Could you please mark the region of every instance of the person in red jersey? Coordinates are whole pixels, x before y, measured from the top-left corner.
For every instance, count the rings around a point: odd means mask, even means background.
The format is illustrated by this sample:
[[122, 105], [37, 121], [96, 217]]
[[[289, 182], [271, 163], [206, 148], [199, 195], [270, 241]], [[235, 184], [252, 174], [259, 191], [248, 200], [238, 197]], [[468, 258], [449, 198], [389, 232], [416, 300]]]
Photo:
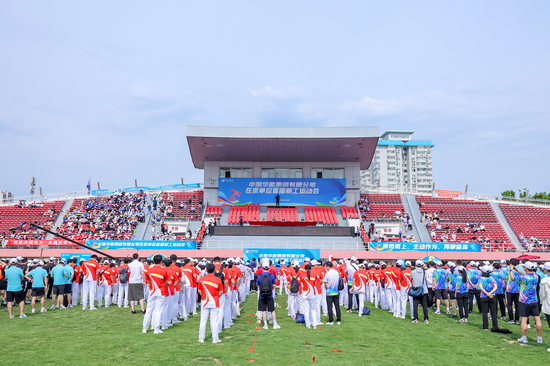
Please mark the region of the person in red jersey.
[[396, 318], [401, 316], [400, 312], [401, 308], [401, 294], [399, 282], [399, 276], [403, 262], [402, 260], [397, 260], [396, 265], [391, 268], [393, 274], [392, 279], [395, 285], [392, 291], [392, 301], [394, 305], [393, 308], [393, 313]]
[[143, 328], [142, 333], [147, 333], [147, 330], [152, 320], [152, 325], [154, 330], [154, 334], [164, 333], [160, 328], [163, 306], [167, 293], [167, 287], [171, 282], [167, 278], [167, 273], [166, 269], [161, 263], [163, 258], [159, 255], [153, 256], [153, 264], [149, 267], [145, 273], [145, 279], [149, 289], [149, 294], [146, 312], [143, 321]]
[[175, 294], [174, 294], [172, 302], [171, 315], [172, 323], [174, 324], [181, 323], [178, 319], [179, 307], [178, 300], [180, 289], [181, 279], [183, 275], [181, 268], [176, 265], [177, 255], [173, 254], [169, 257], [172, 263], [170, 268], [174, 273], [175, 276], [174, 281]]
[[279, 270], [278, 277], [280, 281], [279, 286], [279, 295], [283, 295], [282, 294], [284, 290], [286, 294], [288, 294], [288, 290], [286, 287], [287, 284], [286, 281], [288, 273], [288, 267], [286, 267], [286, 263], [284, 260]]
[[129, 284], [128, 282], [130, 274], [129, 265], [128, 267], [129, 262], [129, 258], [125, 258], [118, 270], [119, 274], [119, 286], [118, 307], [121, 308], [124, 301], [124, 307], [127, 308], [129, 307], [128, 302], [128, 294]]
[[358, 307], [358, 315], [362, 316], [364, 306], [365, 296], [368, 279], [368, 274], [365, 269], [365, 265], [359, 263], [358, 270], [354, 272], [352, 284], [352, 294], [355, 294]]
[[161, 330], [166, 330], [173, 325], [171, 321], [171, 309], [173, 300], [175, 293], [175, 273], [170, 267], [172, 263], [170, 259], [165, 259], [161, 262], [161, 266], [166, 269], [166, 275], [165, 279], [171, 283], [167, 286], [167, 290], [163, 306], [161, 320]]
[[94, 302], [97, 288], [97, 277], [98, 271], [100, 266], [97, 260], [98, 259], [97, 255], [93, 254], [91, 258], [83, 263], [83, 273], [84, 277], [82, 289], [82, 298], [83, 310], [87, 310], [87, 302], [89, 297], [90, 303], [90, 310], [95, 310]]
[[[398, 303], [398, 307], [400, 304], [400, 315], [401, 319], [405, 319], [407, 307], [407, 300], [409, 300], [408, 292], [411, 286], [411, 262], [406, 260], [405, 264], [405, 268], [401, 269], [398, 280], [400, 287], [400, 302]], [[410, 301], [411, 313], [411, 318], [413, 317], [412, 306], [413, 300], [411, 297]]]
[[324, 297], [323, 292], [324, 286], [322, 285], [323, 283], [325, 271], [324, 268], [319, 266], [319, 262], [315, 259], [311, 260], [312, 270], [319, 279], [316, 283], [316, 316], [317, 314], [316, 324], [319, 325], [323, 324], [321, 321], [321, 306], [323, 298], [325, 298], [325, 304], [324, 308], [326, 313], [326, 294]]
[[[195, 264], [192, 258], [187, 258], [184, 262], [182, 269], [183, 274], [186, 275], [188, 284], [185, 288], [185, 304], [188, 315], [192, 313], [196, 314], [196, 302], [194, 293], [197, 287], [196, 282], [198, 277], [195, 268]], [[193, 303], [195, 300], [195, 304]]]
[[[302, 301], [300, 296], [299, 287], [299, 279], [301, 275], [299, 268], [299, 262], [294, 260], [293, 266], [289, 269], [287, 279], [289, 295], [288, 300], [289, 316], [294, 320], [298, 311], [303, 314], [302, 305]], [[298, 284], [298, 286], [295, 285]]]
[[116, 266], [116, 262], [114, 259], [109, 266], [109, 270], [111, 274], [112, 280], [112, 303], [117, 304], [118, 300], [119, 288], [119, 282], [118, 278], [119, 274], [118, 268]]
[[105, 307], [109, 307], [110, 303], [112, 281], [109, 263], [106, 259], [102, 265], [99, 269], [98, 278], [98, 291], [97, 289], [98, 297], [98, 307], [101, 307], [103, 304], [103, 297], [105, 300]]
[[316, 303], [316, 285], [319, 280], [316, 274], [311, 272], [311, 265], [307, 264], [304, 268], [305, 276], [300, 276], [300, 293], [302, 300], [302, 307], [304, 311], [304, 316], [307, 330], [313, 326], [313, 330], [317, 328]]
[[82, 263], [84, 262], [84, 258], [80, 258], [80, 265], [77, 258], [75, 258], [74, 257], [72, 266], [74, 271], [74, 280], [72, 284], [72, 302], [71, 304], [73, 307], [77, 305], [78, 301], [79, 294], [81, 286], [80, 283], [80, 279], [82, 275], [81, 271], [82, 269]]
[[206, 326], [209, 316], [210, 318], [210, 324], [212, 335], [213, 343], [217, 343], [221, 342], [218, 336], [218, 313], [220, 310], [220, 296], [223, 296], [224, 292], [224, 286], [221, 280], [214, 275], [215, 267], [214, 263], [208, 263], [206, 266], [206, 275], [199, 279], [198, 284], [198, 292], [201, 296], [201, 315], [199, 333], [199, 342], [204, 344], [206, 330]]

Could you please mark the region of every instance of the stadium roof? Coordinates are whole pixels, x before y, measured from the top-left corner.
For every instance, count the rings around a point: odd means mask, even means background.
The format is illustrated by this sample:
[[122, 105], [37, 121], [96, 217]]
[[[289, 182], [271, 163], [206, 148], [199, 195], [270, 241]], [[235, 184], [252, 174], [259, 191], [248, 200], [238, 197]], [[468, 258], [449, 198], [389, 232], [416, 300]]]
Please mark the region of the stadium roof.
[[413, 130], [389, 130], [382, 134], [381, 137], [383, 139], [388, 135], [394, 133], [411, 134], [415, 133], [414, 132]]
[[367, 169], [371, 162], [378, 142], [379, 128], [363, 126], [357, 127], [224, 127], [202, 126], [187, 126], [187, 139], [194, 166], [199, 169], [204, 169], [205, 161], [242, 161], [285, 162], [360, 162], [360, 169]]
[[379, 146], [419, 146], [434, 147], [435, 145], [434, 143], [430, 141], [414, 140], [404, 142], [399, 140], [379, 140], [378, 143]]

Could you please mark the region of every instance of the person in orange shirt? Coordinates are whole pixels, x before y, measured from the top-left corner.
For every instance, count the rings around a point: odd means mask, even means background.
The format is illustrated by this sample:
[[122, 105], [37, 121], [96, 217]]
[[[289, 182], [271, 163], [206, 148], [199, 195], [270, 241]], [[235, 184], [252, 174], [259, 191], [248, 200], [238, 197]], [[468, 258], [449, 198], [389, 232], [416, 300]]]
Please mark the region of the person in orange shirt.
[[278, 278], [280, 282], [279, 287], [279, 295], [282, 295], [284, 288], [285, 293], [288, 294], [288, 292], [286, 286], [286, 279], [288, 271], [288, 268], [286, 267], [286, 263], [287, 262], [283, 261], [282, 265], [279, 269]]
[[221, 342], [218, 335], [218, 313], [220, 310], [220, 298], [224, 293], [224, 286], [221, 280], [214, 275], [215, 267], [214, 263], [206, 263], [206, 269], [207, 275], [199, 279], [198, 284], [198, 291], [201, 296], [201, 315], [199, 331], [199, 342], [204, 344], [206, 329], [206, 324], [210, 316], [210, 324], [212, 335], [213, 343], [217, 343]]
[[233, 272], [233, 277], [235, 282], [233, 288], [232, 294], [231, 311], [231, 318], [234, 319], [237, 317], [238, 292], [238, 291], [241, 285], [241, 281], [242, 273], [241, 271], [236, 264], [234, 258], [229, 258], [234, 262], [229, 264], [230, 268]]
[[[73, 268], [74, 272], [74, 280], [72, 284], [72, 304], [71, 304], [73, 307], [77, 305], [79, 296], [80, 288], [81, 287], [79, 282], [82, 274], [81, 273], [81, 265], [77, 264], [79, 263], [77, 258], [73, 258], [73, 264], [70, 266]], [[84, 258], [80, 258], [80, 264], [84, 263]]]
[[358, 307], [358, 315], [362, 316], [364, 306], [365, 296], [368, 279], [368, 274], [365, 270], [365, 266], [362, 262], [358, 267], [359, 269], [354, 272], [352, 283], [352, 293], [355, 294]]
[[[192, 258], [187, 258], [184, 262], [184, 266], [182, 267], [182, 271], [185, 276], [186, 274], [188, 286], [185, 287], [185, 302], [186, 310], [188, 314], [186, 315], [190, 315], [196, 307], [196, 302], [194, 293], [196, 290], [196, 286], [197, 276]], [[195, 307], [193, 303], [193, 302], [195, 302]], [[196, 309], [194, 313], [196, 315]]]
[[401, 319], [405, 319], [406, 315], [407, 299], [410, 300], [411, 317], [413, 319], [413, 301], [412, 297], [409, 299], [408, 292], [411, 286], [411, 262], [406, 260], [405, 267], [400, 272], [398, 281], [400, 285], [400, 301], [398, 305], [400, 305], [400, 315]]
[[399, 274], [401, 270], [401, 267], [403, 263], [400, 259], [396, 263], [396, 265], [391, 268], [392, 272], [392, 279], [395, 286], [392, 290], [393, 313], [395, 317], [400, 317], [400, 313], [401, 307], [400, 305], [401, 301], [401, 294], [399, 282]]
[[155, 255], [153, 258], [153, 264], [144, 272], [146, 283], [149, 289], [149, 294], [146, 312], [143, 321], [143, 328], [142, 333], [147, 333], [147, 330], [152, 319], [152, 324], [155, 334], [163, 333], [160, 327], [163, 306], [167, 292], [167, 286], [171, 283], [167, 278], [167, 271], [161, 263], [163, 258], [159, 255]]
[[[119, 308], [122, 307], [123, 299], [125, 308], [129, 307], [128, 302], [128, 292], [129, 286], [128, 281], [130, 274], [129, 268], [128, 266], [129, 262], [129, 258], [125, 258], [118, 270], [119, 276], [119, 295], [117, 303]], [[122, 270], [122, 275], [121, 273]]]
[[118, 303], [119, 283], [118, 278], [119, 272], [117, 267], [116, 266], [116, 262], [117, 261], [113, 260], [110, 265], [109, 271], [111, 272], [112, 280], [112, 295], [113, 293], [112, 299], [112, 303], [116, 304]]
[[375, 288], [376, 283], [375, 285], [374, 277], [373, 273], [375, 270], [373, 263], [368, 263], [367, 268], [368, 278], [368, 282], [366, 298], [369, 302], [374, 304]]
[[381, 277], [380, 264], [375, 264], [375, 268], [372, 272], [373, 279], [375, 283], [374, 296], [374, 308], [378, 308], [379, 302], [382, 308], [382, 293], [384, 289], [382, 288], [381, 281]]
[[302, 305], [304, 312], [304, 316], [307, 329], [311, 329], [313, 325], [313, 329], [317, 329], [317, 317], [316, 313], [317, 311], [316, 307], [317, 283], [319, 280], [315, 272], [311, 272], [311, 265], [307, 264], [304, 268], [306, 275], [304, 276], [300, 276], [300, 292], [302, 300]]
[[172, 304], [171, 309], [171, 315], [172, 323], [181, 323], [178, 319], [179, 309], [180, 309], [178, 301], [179, 299], [179, 295], [180, 289], [181, 279], [183, 275], [181, 268], [177, 266], [177, 255], [173, 254], [170, 256], [171, 264], [170, 269], [173, 271], [175, 276], [174, 281], [174, 286], [175, 292], [173, 296]]
[[394, 289], [393, 274], [391, 267], [391, 262], [386, 263], [381, 261], [381, 282], [382, 286], [381, 293], [381, 301], [382, 309], [391, 312], [393, 311], [393, 302], [392, 289]]
[[176, 275], [174, 270], [171, 268], [172, 262], [170, 259], [164, 259], [162, 262], [165, 268], [166, 272], [166, 279], [170, 281], [167, 287], [167, 292], [165, 296], [161, 318], [161, 329], [166, 330], [175, 324], [172, 320], [172, 310], [175, 297], [175, 284], [177, 275]]
[[319, 266], [319, 262], [314, 259], [310, 262], [313, 267], [312, 270], [315, 274], [318, 277], [319, 281], [317, 281], [316, 290], [317, 295], [316, 296], [316, 313], [317, 317], [316, 322], [317, 325], [322, 325], [321, 318], [321, 306], [323, 303], [323, 297], [324, 299], [324, 305], [323, 309], [325, 312], [326, 316], [328, 316], [327, 312], [328, 312], [326, 304], [326, 292], [322, 292], [326, 287], [322, 285], [324, 278], [325, 270], [323, 266]]
[[103, 302], [103, 297], [105, 300], [105, 307], [109, 307], [111, 300], [112, 278], [111, 273], [109, 270], [109, 264], [108, 260], [104, 260], [102, 265], [99, 270], [98, 281], [98, 308], [102, 306]]
[[348, 307], [347, 306], [349, 302], [348, 290], [347, 286], [348, 282], [348, 277], [346, 269], [347, 269], [346, 264], [347, 258], [343, 258], [345, 259], [339, 261], [340, 265], [337, 269], [340, 273], [341, 277], [343, 280], [345, 285], [343, 290], [341, 291], [340, 292], [340, 305]]
[[[221, 280], [223, 285], [223, 295], [219, 297], [219, 306], [220, 310], [217, 315], [218, 319], [216, 320], [218, 325], [218, 333], [221, 333], [224, 321], [224, 312], [225, 302], [227, 298], [228, 288], [229, 284], [228, 283], [229, 278], [227, 269], [224, 264], [221, 263], [221, 259], [218, 257], [213, 258], [213, 262], [215, 269], [213, 274]], [[226, 329], [230, 327], [230, 325], [226, 323]]]
[[82, 298], [83, 310], [87, 309], [88, 297], [90, 301], [90, 310], [95, 310], [94, 302], [96, 293], [97, 285], [97, 276], [100, 265], [97, 261], [98, 258], [97, 255], [93, 254], [90, 259], [84, 262], [83, 267], [83, 273], [84, 277], [82, 289]]
[[[287, 277], [288, 297], [288, 315], [295, 321], [297, 311], [303, 314], [302, 301], [300, 295], [299, 284], [299, 280], [301, 273], [298, 261], [293, 261], [293, 267], [289, 268]], [[296, 289], [292, 287], [294, 283], [298, 283], [298, 288]]]

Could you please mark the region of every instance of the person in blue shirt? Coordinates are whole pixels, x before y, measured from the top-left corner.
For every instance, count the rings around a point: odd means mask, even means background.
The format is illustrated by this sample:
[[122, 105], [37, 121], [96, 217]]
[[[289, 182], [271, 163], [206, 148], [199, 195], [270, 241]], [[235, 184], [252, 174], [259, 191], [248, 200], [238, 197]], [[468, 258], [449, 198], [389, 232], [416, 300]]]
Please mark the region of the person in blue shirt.
[[535, 326], [537, 333], [537, 343], [542, 343], [542, 324], [540, 318], [540, 312], [537, 293], [537, 288], [541, 279], [534, 272], [538, 268], [535, 264], [529, 261], [525, 262], [522, 269], [513, 265], [511, 267], [511, 279], [518, 282], [520, 287], [519, 304], [518, 309], [521, 320], [521, 329], [522, 337], [517, 341], [521, 343], [527, 343], [528, 318], [532, 316], [535, 321]]
[[24, 273], [22, 269], [17, 267], [17, 258], [10, 259], [10, 267], [5, 270], [5, 277], [7, 280], [7, 305], [10, 319], [13, 319], [15, 317], [12, 313], [12, 303], [14, 302], [19, 305], [20, 313], [20, 318], [25, 318], [26, 316], [24, 313], [25, 298], [25, 294], [23, 290], [22, 283], [23, 278], [24, 280]]
[[491, 315], [492, 325], [492, 329], [495, 330], [499, 329], [498, 324], [496, 301], [495, 293], [497, 289], [497, 284], [495, 280], [491, 275], [492, 267], [488, 265], [484, 265], [481, 269], [482, 274], [478, 284], [481, 292], [480, 295], [480, 300], [482, 308], [483, 326], [483, 330], [488, 330], [488, 314], [490, 310]]
[[48, 276], [48, 272], [43, 268], [44, 262], [40, 261], [35, 269], [32, 270], [26, 275], [26, 279], [32, 283], [32, 302], [31, 300], [32, 313], [35, 313], [35, 306], [36, 298], [40, 296], [41, 312], [45, 312], [47, 311], [44, 306], [45, 304], [45, 295], [47, 291]]
[[72, 307], [72, 284], [74, 277], [74, 270], [71, 266], [71, 261], [69, 261], [69, 264], [64, 266], [65, 271], [67, 275], [66, 279], [65, 292], [67, 300], [67, 305], [68, 307]]
[[497, 285], [497, 289], [495, 293], [496, 297], [497, 303], [500, 307], [501, 315], [501, 320], [506, 320], [506, 310], [504, 298], [505, 282], [505, 277], [506, 273], [502, 269], [500, 263], [496, 262], [493, 265], [493, 271], [491, 275], [495, 280]]
[[59, 308], [64, 309], [63, 300], [67, 278], [67, 272], [65, 268], [65, 259], [61, 259], [58, 265], [54, 267], [51, 271], [53, 278], [53, 288], [52, 305], [51, 309]]
[[[268, 271], [270, 267], [270, 263], [269, 259], [265, 258], [262, 261], [263, 272], [258, 275], [256, 285], [258, 288], [258, 294], [259, 298], [258, 305], [258, 311], [261, 311], [264, 322], [264, 329], [268, 329], [267, 311], [271, 312], [273, 321], [273, 329], [279, 329], [280, 327], [276, 320], [275, 308], [273, 296], [274, 290], [276, 283], [276, 279], [274, 275]], [[268, 296], [262, 295], [261, 289], [264, 276], [270, 285], [271, 289]]]

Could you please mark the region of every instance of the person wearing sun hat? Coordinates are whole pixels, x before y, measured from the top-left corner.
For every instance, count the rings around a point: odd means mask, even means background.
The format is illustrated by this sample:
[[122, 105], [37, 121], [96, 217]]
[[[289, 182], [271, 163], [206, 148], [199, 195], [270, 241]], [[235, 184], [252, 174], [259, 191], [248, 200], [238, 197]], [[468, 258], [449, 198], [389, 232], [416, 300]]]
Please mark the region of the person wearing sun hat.
[[480, 299], [482, 308], [483, 326], [483, 330], [488, 330], [488, 313], [490, 312], [492, 323], [492, 329], [494, 330], [498, 329], [497, 306], [497, 300], [495, 294], [498, 288], [495, 278], [491, 276], [492, 266], [488, 265], [481, 266], [482, 277], [480, 279], [479, 284], [480, 292], [481, 290]]
[[9, 264], [10, 264], [9, 268], [5, 270], [5, 276], [7, 280], [7, 303], [9, 316], [10, 320], [16, 317], [12, 314], [12, 303], [18, 304], [20, 311], [20, 318], [25, 318], [24, 310], [25, 302], [24, 303], [25, 295], [21, 282], [24, 277], [24, 273], [22, 269], [16, 266], [17, 262], [17, 258], [12, 258]]
[[533, 317], [535, 321], [535, 326], [537, 333], [537, 343], [542, 343], [542, 325], [541, 323], [538, 302], [537, 286], [539, 282], [539, 278], [534, 272], [537, 268], [536, 264], [529, 261], [523, 264], [523, 270], [513, 265], [511, 267], [511, 279], [517, 281], [520, 286], [519, 304], [518, 309], [521, 320], [521, 329], [522, 337], [517, 341], [521, 343], [527, 343], [527, 331], [528, 329], [527, 324], [529, 317]]

